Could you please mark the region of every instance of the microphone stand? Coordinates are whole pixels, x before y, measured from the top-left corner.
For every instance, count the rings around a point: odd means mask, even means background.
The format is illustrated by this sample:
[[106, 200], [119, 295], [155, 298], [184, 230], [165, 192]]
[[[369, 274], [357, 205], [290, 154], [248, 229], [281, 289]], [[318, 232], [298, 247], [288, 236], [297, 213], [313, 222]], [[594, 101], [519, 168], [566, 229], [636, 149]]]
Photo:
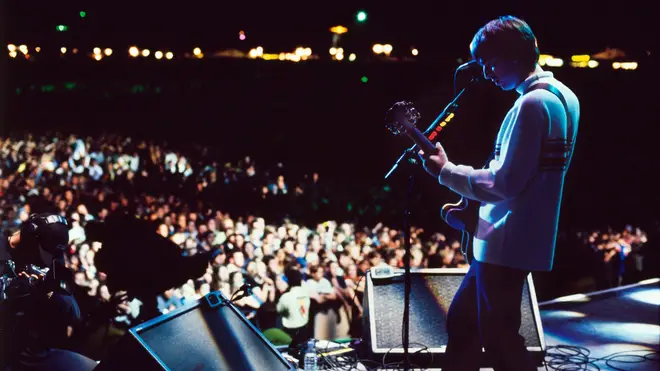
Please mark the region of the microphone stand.
[[[471, 85], [478, 83], [480, 81], [480, 77], [475, 77], [470, 80], [467, 86], [462, 89], [452, 100], [422, 134], [427, 137], [433, 133], [442, 120], [458, 109], [458, 101]], [[390, 177], [398, 167], [402, 160], [407, 159], [409, 163], [416, 164], [419, 162], [414, 158], [410, 156], [417, 153], [418, 146], [415, 144], [405, 150], [385, 176], [385, 180]]]
[[[403, 227], [404, 247], [405, 252], [403, 257], [404, 269], [404, 305], [402, 331], [402, 342], [404, 358], [404, 371], [412, 370], [412, 365], [410, 361], [409, 350], [410, 297], [411, 291], [411, 248], [409, 218], [411, 214], [409, 209], [412, 196], [414, 181], [414, 176], [412, 170], [408, 173], [408, 188], [405, 196], [404, 207]], [[474, 76], [470, 81], [452, 100], [438, 116], [423, 134], [427, 138], [431, 135], [442, 120], [446, 118], [458, 108], [457, 102], [460, 98], [467, 90], [469, 86], [479, 82], [480, 77]], [[394, 164], [390, 171], [386, 174], [385, 179], [391, 176], [405, 158], [405, 163], [412, 165], [419, 164], [417, 157], [417, 150], [418, 146], [415, 144], [404, 151]]]
[[[403, 222], [404, 252], [403, 260], [404, 264], [404, 308], [402, 329], [403, 333], [402, 345], [404, 349], [404, 371], [411, 370], [412, 365], [411, 364], [409, 354], [409, 332], [411, 281], [411, 254], [410, 231], [409, 218], [411, 214], [409, 211], [414, 183], [414, 176], [411, 171], [408, 180], [408, 187], [405, 198]], [[413, 164], [413, 160], [408, 163]]]

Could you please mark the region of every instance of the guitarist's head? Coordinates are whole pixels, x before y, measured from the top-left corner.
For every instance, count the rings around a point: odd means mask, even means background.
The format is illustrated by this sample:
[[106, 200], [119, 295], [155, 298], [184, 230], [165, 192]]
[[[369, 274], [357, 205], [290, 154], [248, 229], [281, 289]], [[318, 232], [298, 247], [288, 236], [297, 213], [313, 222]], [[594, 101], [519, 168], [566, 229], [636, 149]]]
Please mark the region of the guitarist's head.
[[492, 81], [503, 90], [507, 91], [515, 89], [518, 85], [533, 73], [542, 71], [537, 63], [539, 58], [539, 51], [536, 38], [528, 24], [524, 21], [512, 16], [503, 16], [489, 22], [480, 29], [475, 34], [470, 45], [470, 49], [473, 59], [483, 67], [484, 77]]

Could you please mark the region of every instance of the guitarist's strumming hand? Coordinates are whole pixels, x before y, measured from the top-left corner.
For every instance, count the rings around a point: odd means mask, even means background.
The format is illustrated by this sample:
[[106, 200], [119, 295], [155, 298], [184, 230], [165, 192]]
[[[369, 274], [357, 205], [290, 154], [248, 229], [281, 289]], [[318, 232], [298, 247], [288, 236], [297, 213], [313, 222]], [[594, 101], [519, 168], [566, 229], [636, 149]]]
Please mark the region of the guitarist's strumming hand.
[[431, 175], [436, 178], [438, 177], [442, 169], [448, 161], [447, 155], [440, 142], [436, 143], [437, 153], [429, 156], [425, 156], [423, 151], [420, 150], [418, 153], [422, 160], [422, 164], [425, 170]]

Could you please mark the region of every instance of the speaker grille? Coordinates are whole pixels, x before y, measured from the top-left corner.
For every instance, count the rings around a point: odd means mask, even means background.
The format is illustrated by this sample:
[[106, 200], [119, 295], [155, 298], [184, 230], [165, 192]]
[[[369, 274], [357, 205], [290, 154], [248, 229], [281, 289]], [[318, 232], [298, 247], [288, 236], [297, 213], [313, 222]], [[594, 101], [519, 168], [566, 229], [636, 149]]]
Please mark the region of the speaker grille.
[[[451, 302], [461, 284], [464, 274], [430, 273], [412, 273], [410, 305], [410, 348], [417, 348], [421, 345], [428, 348], [438, 348], [447, 345], [448, 338], [446, 330], [446, 317]], [[404, 300], [404, 283], [403, 276], [392, 280], [371, 281], [373, 285], [373, 296], [369, 310], [375, 322], [375, 334], [376, 348], [384, 349], [397, 348], [401, 347]], [[525, 339], [526, 347], [541, 347], [541, 341], [538, 333], [529, 286], [526, 280], [524, 287], [521, 308], [522, 321], [520, 333]]]
[[193, 308], [183, 311], [172, 317], [136, 331], [137, 338], [142, 342], [149, 352], [172, 371], [213, 370], [290, 370], [292, 366], [273, 348], [268, 344], [244, 318], [229, 306], [219, 306], [215, 308], [208, 308], [203, 304], [198, 304]]

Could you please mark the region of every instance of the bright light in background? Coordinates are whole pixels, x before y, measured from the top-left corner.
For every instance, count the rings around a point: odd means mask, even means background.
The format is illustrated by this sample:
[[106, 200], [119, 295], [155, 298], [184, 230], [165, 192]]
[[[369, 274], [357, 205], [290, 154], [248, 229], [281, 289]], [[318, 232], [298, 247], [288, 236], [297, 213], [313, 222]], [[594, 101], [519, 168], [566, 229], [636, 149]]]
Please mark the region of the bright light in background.
[[100, 61], [102, 59], [102, 55], [100, 54], [95, 54], [94, 57], [95, 60]]
[[551, 55], [545, 54], [540, 54], [539, 58], [538, 63], [540, 66], [545, 66], [547, 60], [555, 58]]
[[28, 49], [26, 45], [20, 45], [19, 48], [18, 48], [21, 53], [26, 54], [28, 53]]
[[156, 59], [160, 59], [163, 58], [163, 52], [161, 51], [156, 51], [155, 53], [155, 57]]
[[344, 33], [348, 32], [348, 30], [346, 27], [339, 25], [330, 28], [330, 31], [335, 34], [340, 35]]
[[193, 54], [196, 56], [200, 55], [202, 52], [200, 48], [198, 47], [196, 47], [195, 49], [194, 47]]
[[599, 63], [598, 61], [594, 60], [590, 60], [587, 62], [587, 66], [590, 68], [594, 68], [598, 67]]
[[101, 48], [97, 47], [96, 47], [93, 49], [93, 53], [96, 55], [100, 55], [101, 53]]
[[129, 55], [132, 57], [137, 57], [139, 54], [139, 49], [135, 46], [133, 46], [129, 48]]
[[41, 50], [41, 49], [38, 45], [36, 48], [35, 46], [35, 50], [38, 54]]
[[141, 55], [144, 57], [148, 57], [150, 54], [150, 50], [148, 49], [144, 49], [143, 51], [142, 49]]
[[72, 54], [77, 54], [78, 53], [78, 49], [77, 48], [73, 48], [72, 52], [74, 53]]
[[165, 55], [166, 59], [171, 60], [174, 56], [175, 55], [171, 52], [167, 52]]
[[60, 50], [61, 54], [65, 54], [67, 52], [67, 48], [65, 47], [61, 47]]
[[[303, 60], [305, 60], [309, 57], [310, 57], [312, 52], [311, 48], [307, 47], [297, 47], [294, 53]], [[278, 58], [273, 58], [276, 59], [283, 59], [279, 56], [282, 54], [278, 55]]]
[[344, 57], [343, 53], [336, 53], [338, 54], [334, 57], [338, 60], [343, 60]]
[[7, 47], [9, 52], [13, 52], [16, 51], [17, 48], [16, 45], [12, 44], [8, 44]]
[[574, 55], [571, 57], [571, 61], [574, 62], [587, 62], [590, 60], [590, 56], [588, 55]]
[[243, 41], [244, 40], [246, 39], [246, 35], [244, 31], [242, 30], [240, 31], [239, 32], [239, 40]]
[[356, 54], [354, 53], [352, 53], [350, 54], [348, 59], [352, 62], [356, 60]]
[[359, 22], [365, 22], [367, 19], [367, 13], [364, 11], [359, 11], [356, 15], [356, 20]]
[[368, 81], [368, 77], [366, 76], [362, 76], [361, 78], [361, 82], [363, 83], [367, 83]]
[[375, 54], [379, 54], [383, 53], [384, 49], [383, 45], [379, 44], [375, 44], [372, 49]]
[[64, 25], [59, 25], [55, 28], [58, 30], [56, 31], [63, 32], [68, 30], [68, 26]]
[[[617, 69], [620, 68], [626, 70], [633, 70], [637, 69], [638, 65], [638, 63], [636, 62], [614, 62], [613, 64], [613, 68]], [[618, 67], [614, 66], [618, 63]]]
[[419, 53], [418, 49], [414, 48], [411, 51], [411, 52], [413, 56], [417, 56]]
[[383, 45], [383, 52], [387, 55], [389, 55], [393, 50], [393, 49], [392, 45], [388, 44], [384, 44], [386, 45]]
[[105, 56], [111, 56], [113, 52], [114, 51], [110, 48], [105, 48], [104, 51]]
[[14, 50], [15, 51], [11, 51], [10, 50], [9, 55], [11, 58], [16, 58], [17, 54], [18, 53]]
[[329, 54], [334, 56], [335, 55], [337, 54], [337, 48], [333, 47], [332, 46], [329, 50]]
[[87, 14], [85, 11], [80, 11], [79, 14], [81, 18], [85, 18]]
[[562, 67], [564, 63], [562, 59], [558, 58], [554, 58], [546, 60], [545, 64], [549, 67]]

